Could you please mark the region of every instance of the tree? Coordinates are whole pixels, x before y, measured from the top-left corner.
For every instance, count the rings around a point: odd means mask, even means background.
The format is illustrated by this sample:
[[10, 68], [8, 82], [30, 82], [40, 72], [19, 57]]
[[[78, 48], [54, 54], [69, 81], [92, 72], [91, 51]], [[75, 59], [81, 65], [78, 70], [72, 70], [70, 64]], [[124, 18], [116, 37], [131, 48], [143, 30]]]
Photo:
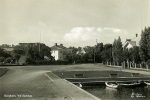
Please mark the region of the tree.
[[150, 27], [146, 28], [146, 26], [144, 30], [142, 30], [142, 31], [140, 43], [140, 56], [142, 61], [145, 66], [147, 64], [145, 63], [149, 60], [150, 56], [150, 50], [149, 52], [150, 48], [150, 43], [149, 45], [150, 41], [149, 43], [150, 39], [149, 36], [150, 38], [149, 34], [150, 36]]
[[117, 56], [116, 47], [117, 40], [115, 39], [112, 46], [112, 50], [113, 62], [115, 66], [117, 60], [116, 59]]
[[117, 40], [115, 39], [113, 43], [113, 51], [112, 49], [113, 53], [113, 59], [115, 65], [117, 61], [117, 65], [121, 65], [122, 61], [122, 50], [123, 52], [122, 44], [120, 36]]
[[5, 58], [4, 57], [0, 57], [0, 62], [3, 62]]
[[11, 54], [13, 59], [14, 59], [18, 62], [20, 57], [25, 54], [25, 49], [19, 46], [16, 46], [12, 52], [12, 54]]
[[5, 57], [3, 58], [11, 57], [11, 55], [5, 51], [3, 50], [5, 49], [0, 48], [0, 57]]
[[111, 65], [112, 59], [112, 44], [105, 44], [102, 52], [102, 57], [104, 64], [106, 61], [108, 66], [109, 61]]
[[50, 58], [51, 59], [52, 59], [51, 52], [51, 51], [50, 47], [49, 47], [44, 44], [40, 44], [40, 48], [39, 50], [39, 45], [34, 46], [30, 47], [29, 46], [28, 53], [29, 58], [37, 61], [42, 60], [44, 60], [44, 56], [46, 56]]
[[88, 62], [93, 62], [94, 60], [94, 52], [95, 48], [90, 46], [86, 46], [85, 48], [84, 46], [85, 53], [86, 51], [85, 55], [88, 55]]
[[130, 52], [129, 52], [128, 48], [124, 48], [123, 51], [123, 62], [124, 60], [123, 65], [125, 69], [127, 64], [127, 68], [129, 68], [129, 63], [131, 60], [130, 56]]
[[102, 62], [102, 55], [103, 47], [103, 43], [97, 43], [97, 45], [95, 47], [95, 58], [96, 62]]
[[77, 59], [77, 53], [76, 55], [77, 50], [78, 49], [74, 47], [70, 47], [66, 49], [68, 49], [68, 52], [66, 54], [66, 58], [65, 59], [71, 63], [75, 63]]
[[116, 59], [118, 64], [116, 65], [121, 65], [122, 61], [122, 52], [123, 50], [122, 45], [121, 38], [119, 37], [116, 43]]
[[135, 46], [134, 47], [130, 49], [130, 53], [131, 52], [129, 56], [131, 56], [131, 60], [136, 68], [137, 63], [141, 62], [140, 61], [139, 48], [140, 47]]
[[11, 59], [13, 58], [9, 57], [5, 59], [5, 63], [9, 63], [13, 60]]

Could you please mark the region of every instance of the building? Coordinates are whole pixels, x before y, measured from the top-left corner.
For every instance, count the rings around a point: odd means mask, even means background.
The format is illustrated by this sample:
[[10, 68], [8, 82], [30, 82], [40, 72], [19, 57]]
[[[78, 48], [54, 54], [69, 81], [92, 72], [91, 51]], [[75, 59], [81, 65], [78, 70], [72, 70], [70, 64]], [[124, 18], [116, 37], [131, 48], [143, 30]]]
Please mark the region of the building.
[[39, 46], [40, 44], [44, 44], [42, 43], [19, 43], [19, 46], [24, 47], [30, 47]]
[[14, 49], [15, 45], [2, 44], [1, 46], [0, 44], [0, 48], [1, 48], [5, 51], [9, 53], [11, 53]]
[[64, 61], [66, 57], [66, 54], [69, 52], [71, 52], [71, 49], [67, 49], [67, 48], [63, 46], [63, 44], [58, 45], [56, 42], [55, 45], [51, 47], [51, 54], [54, 58], [56, 60], [60, 60]]
[[123, 48], [125, 48], [129, 49], [134, 47], [135, 46], [139, 46], [140, 36], [139, 38], [137, 34], [136, 33], [136, 37], [132, 39], [126, 39], [126, 41], [124, 45], [123, 44]]
[[81, 47], [77, 49], [79, 50], [75, 53], [79, 55], [84, 55], [86, 53], [84, 49], [84, 48]]
[[135, 47], [133, 46], [138, 46], [136, 45], [136, 41], [131, 41], [131, 39], [126, 39], [126, 41], [124, 45], [124, 49], [125, 48], [129, 49]]

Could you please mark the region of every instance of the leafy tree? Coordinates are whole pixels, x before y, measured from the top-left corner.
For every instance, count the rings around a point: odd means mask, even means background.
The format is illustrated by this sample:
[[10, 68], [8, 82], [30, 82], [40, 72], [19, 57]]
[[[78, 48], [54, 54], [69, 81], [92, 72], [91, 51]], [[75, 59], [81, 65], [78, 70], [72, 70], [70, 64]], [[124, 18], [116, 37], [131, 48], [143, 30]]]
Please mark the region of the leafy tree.
[[44, 60], [44, 56], [46, 56], [50, 58], [51, 59], [52, 59], [51, 52], [50, 53], [51, 49], [49, 47], [44, 44], [40, 44], [40, 48], [39, 49], [39, 45], [34, 46], [30, 47], [29, 46], [28, 53], [29, 58], [39, 61], [37, 60]]
[[6, 59], [4, 57], [0, 57], [0, 62], [2, 62]]
[[71, 63], [75, 63], [77, 59], [77, 53], [76, 55], [77, 50], [78, 49], [74, 47], [70, 47], [69, 46], [68, 51], [66, 54], [66, 58], [65, 59], [69, 61]]
[[102, 62], [102, 55], [103, 47], [103, 43], [98, 43], [95, 47], [95, 56], [96, 62]]
[[9, 63], [13, 60], [11, 59], [13, 58], [9, 57], [5, 59], [5, 63]]
[[11, 55], [5, 51], [3, 50], [5, 49], [0, 48], [0, 57], [5, 57], [3, 58], [11, 57]]
[[105, 44], [103, 50], [102, 54], [103, 62], [107, 62], [107, 66], [110, 61], [111, 64], [112, 60], [112, 44]]
[[148, 47], [147, 45], [148, 49], [148, 54], [149, 58], [147, 62], [147, 63], [150, 69], [150, 27], [147, 28], [148, 35], [149, 33], [147, 41], [148, 43]]
[[113, 45], [113, 59], [115, 64], [117, 61], [117, 65], [121, 65], [122, 61], [122, 50], [123, 52], [122, 44], [120, 36], [117, 40], [115, 38]]
[[25, 49], [23, 47], [17, 46], [16, 46], [12, 52], [12, 54], [11, 54], [14, 60], [15, 59], [17, 61], [18, 61], [22, 54], [23, 56], [25, 53]]
[[126, 65], [129, 69], [129, 63], [131, 60], [130, 56], [130, 52], [129, 52], [128, 48], [124, 48], [123, 51], [123, 59], [124, 63], [123, 61], [124, 67], [125, 69]]
[[114, 66], [116, 64], [117, 60], [117, 53], [116, 46], [117, 40], [115, 39], [112, 46], [112, 53]]
[[88, 55], [88, 61], [91, 62], [92, 61], [93, 63], [94, 59], [94, 52], [95, 48], [90, 46], [86, 46], [85, 48], [84, 46], [85, 53], [86, 51], [85, 55]]
[[143, 63], [146, 64], [147, 60], [148, 61], [150, 57], [150, 50], [149, 52], [150, 48], [150, 43], [149, 45], [150, 41], [149, 43], [150, 39], [149, 36], [150, 38], [149, 34], [150, 36], [150, 27], [146, 28], [146, 26], [144, 30], [142, 30], [142, 31], [140, 43], [140, 56]]
[[119, 37], [116, 43], [116, 59], [118, 63], [118, 65], [121, 65], [122, 61], [122, 52], [123, 50], [122, 45], [121, 38]]
[[139, 47], [135, 46], [134, 47], [130, 49], [130, 53], [131, 52], [129, 56], [131, 57], [131, 60], [135, 66], [136, 68], [136, 64], [140, 62]]

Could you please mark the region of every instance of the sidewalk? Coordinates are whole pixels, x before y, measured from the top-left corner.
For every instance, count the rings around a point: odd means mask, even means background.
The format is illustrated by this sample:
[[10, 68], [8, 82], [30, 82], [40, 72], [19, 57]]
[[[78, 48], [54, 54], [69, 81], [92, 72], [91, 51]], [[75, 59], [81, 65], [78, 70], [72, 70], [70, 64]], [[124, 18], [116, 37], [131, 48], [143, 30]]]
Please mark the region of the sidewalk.
[[91, 94], [87, 92], [75, 85], [71, 83], [64, 79], [62, 79], [50, 72], [49, 72], [47, 73], [46, 73], [50, 80], [54, 83], [56, 88], [57, 88], [57, 94], [62, 94], [62, 96], [63, 94], [62, 99], [73, 100], [100, 100], [100, 99]]

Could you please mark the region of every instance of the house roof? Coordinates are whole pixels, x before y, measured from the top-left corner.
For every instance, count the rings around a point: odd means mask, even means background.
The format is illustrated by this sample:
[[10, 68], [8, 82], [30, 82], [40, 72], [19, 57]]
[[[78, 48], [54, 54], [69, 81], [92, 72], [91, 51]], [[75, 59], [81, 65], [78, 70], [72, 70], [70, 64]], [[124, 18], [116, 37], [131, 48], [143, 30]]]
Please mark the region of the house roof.
[[126, 41], [123, 47], [125, 47], [125, 48], [130, 44], [132, 46], [136, 46], [136, 41]]
[[86, 53], [84, 49], [82, 47], [80, 51], [79, 49], [77, 52], [77, 54], [85, 54]]
[[136, 41], [126, 41], [133, 46], [136, 46]]
[[6, 51], [9, 51], [10, 52], [14, 50], [14, 48], [13, 47], [10, 47], [6, 48], [2, 48]]
[[55, 45], [51, 47], [52, 50], [56, 50], [67, 49], [66, 47], [59, 45], [55, 46], [57, 45]]

